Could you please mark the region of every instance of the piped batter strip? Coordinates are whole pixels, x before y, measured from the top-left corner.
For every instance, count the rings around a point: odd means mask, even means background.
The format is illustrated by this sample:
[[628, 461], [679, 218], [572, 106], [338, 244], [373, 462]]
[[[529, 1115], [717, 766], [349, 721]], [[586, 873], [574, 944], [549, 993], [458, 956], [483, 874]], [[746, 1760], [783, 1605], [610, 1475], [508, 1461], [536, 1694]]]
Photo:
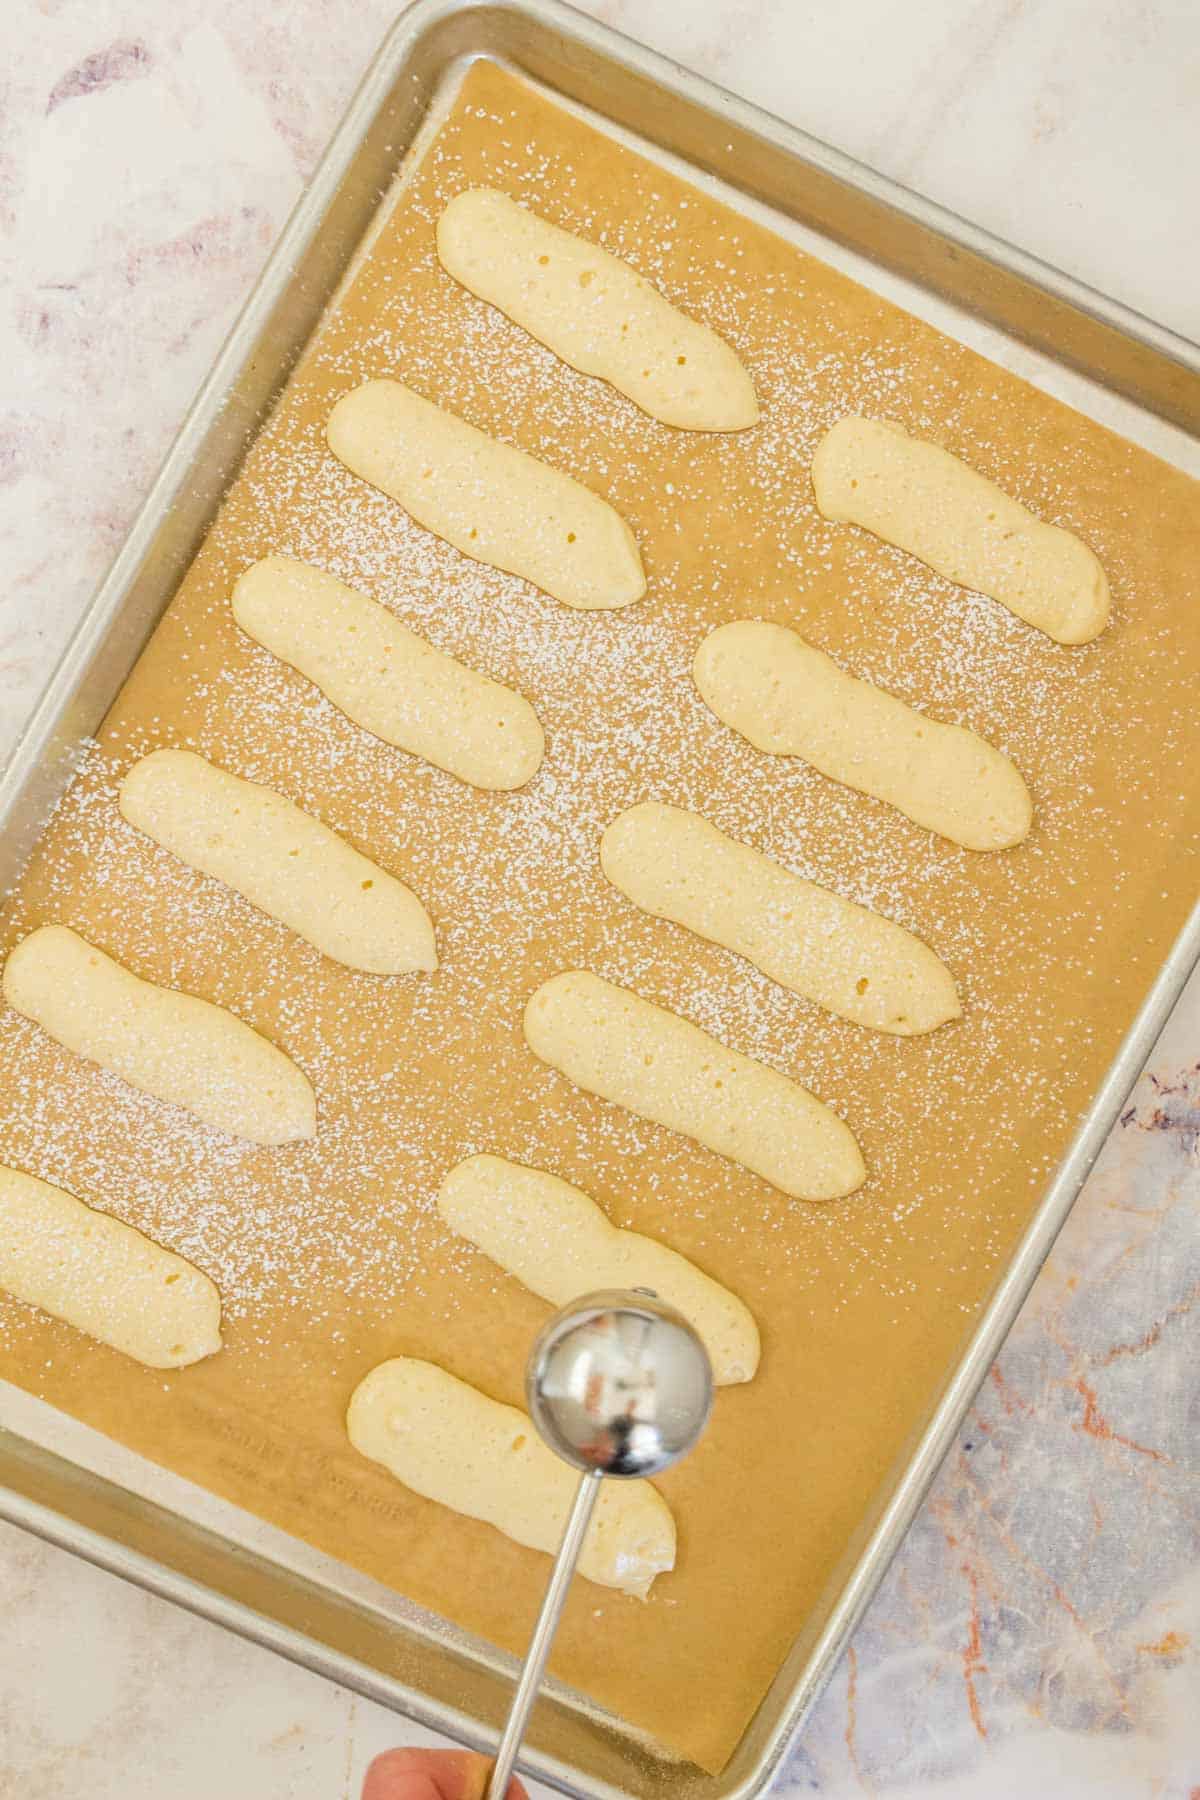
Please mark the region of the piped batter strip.
[[[377, 1366], [357, 1385], [348, 1407], [346, 1426], [353, 1447], [415, 1492], [458, 1513], [485, 1522], [519, 1544], [551, 1555], [557, 1550], [579, 1477], [544, 1444], [526, 1413], [499, 1402], [428, 1361], [399, 1357]], [[645, 1598], [655, 1577], [675, 1566], [676, 1532], [670, 1509], [646, 1480], [609, 1481], [602, 1485], [580, 1559], [579, 1572], [594, 1583]]]
[[590, 489], [538, 459], [489, 436], [396, 381], [377, 378], [346, 394], [335, 406], [326, 427], [330, 450], [355, 474], [395, 499], [419, 524], [470, 558], [527, 580], [557, 600], [577, 609], [618, 609], [641, 599], [647, 582], [634, 534], [614, 508]]
[[730, 1049], [696, 1025], [626, 989], [581, 969], [555, 975], [534, 992], [524, 1012], [524, 1034], [534, 1054], [584, 1089], [693, 1140], [751, 1170], [793, 1198], [814, 1201], [832, 1200], [855, 1191], [867, 1177], [856, 1139], [840, 1118], [802, 1086], [776, 1070]]
[[331, 958], [351, 968], [382, 976], [437, 968], [434, 930], [429, 916], [412, 890], [352, 848], [343, 838], [271, 788], [234, 776], [188, 750], [162, 749], [143, 758], [130, 769], [119, 786], [119, 807], [125, 819], [189, 866], [218, 879]]
[[717, 1384], [748, 1382], [759, 1366], [759, 1334], [753, 1316], [737, 1297], [668, 1246], [630, 1230], [617, 1229], [588, 1193], [551, 1173], [484, 1153], [465, 1159], [445, 1175], [437, 1198], [444, 1221], [525, 1286], [555, 1306], [563, 1306], [596, 1289], [650, 1288], [690, 1320], [707, 1348]]
[[201, 998], [143, 980], [66, 926], [46, 925], [29, 934], [8, 955], [1, 984], [6, 1001], [65, 1048], [156, 1099], [182, 1107], [208, 1125], [258, 1145], [278, 1145], [315, 1136], [316, 1098], [307, 1077], [283, 1052], [232, 1013]]
[[92, 1208], [63, 1189], [11, 1167], [0, 1165], [0, 1289], [155, 1370], [185, 1367], [221, 1350], [221, 1307], [219, 1293], [213, 1282], [192, 1264], [111, 1215]]
[[758, 422], [759, 412], [752, 379], [732, 348], [713, 330], [679, 310], [628, 264], [599, 246], [558, 227], [497, 189], [477, 188], [460, 193], [444, 208], [437, 225], [437, 252], [445, 270], [478, 297], [496, 307], [573, 368], [608, 382], [645, 412], [668, 425], [698, 432], [740, 431]]
[[1109, 580], [1093, 551], [1070, 531], [1044, 522], [988, 479], [939, 445], [908, 434], [893, 422], [850, 416], [839, 420], [824, 437], [813, 458], [812, 477], [818, 509], [828, 518], [861, 526], [891, 545], [911, 553], [945, 578], [999, 601], [1021, 619], [1063, 644], [1078, 645], [1097, 637], [1110, 619]]
[[438, 650], [402, 624], [388, 608], [319, 569], [283, 555], [269, 555], [244, 572], [233, 589], [232, 610], [239, 625], [253, 639], [305, 677], [355, 723], [380, 738], [483, 790], [510, 790], [522, 787], [536, 774], [544, 753], [544, 737], [535, 710], [521, 695]]
[[655, 917], [668, 919], [742, 956], [774, 981], [853, 1023], [902, 1036], [927, 1032], [961, 1014], [953, 975], [930, 948], [901, 925], [793, 873], [746, 844], [726, 835], [700, 814], [648, 800], [619, 815], [603, 833], [599, 857], [606, 877], [639, 907]]
[[801, 757], [826, 776], [895, 807], [915, 823], [971, 850], [988, 851], [1011, 847], [1026, 838], [1032, 822], [1032, 803], [1023, 777], [1007, 757], [969, 729], [936, 721], [871, 683], [854, 678], [792, 630], [770, 623], [743, 619], [717, 628], [704, 639], [695, 659], [694, 677], [701, 695], [717, 717], [766, 753]]

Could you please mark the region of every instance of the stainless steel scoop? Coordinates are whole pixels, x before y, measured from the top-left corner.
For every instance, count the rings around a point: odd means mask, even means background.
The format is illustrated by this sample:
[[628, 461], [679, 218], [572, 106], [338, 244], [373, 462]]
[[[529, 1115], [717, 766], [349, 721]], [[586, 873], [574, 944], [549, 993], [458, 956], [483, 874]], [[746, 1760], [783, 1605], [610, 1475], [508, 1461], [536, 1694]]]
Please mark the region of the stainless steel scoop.
[[712, 1371], [705, 1349], [688, 1321], [649, 1290], [601, 1292], [581, 1298], [551, 1318], [534, 1343], [526, 1373], [526, 1392], [532, 1420], [548, 1446], [582, 1473], [488, 1784], [486, 1800], [504, 1800], [603, 1477], [630, 1479], [659, 1474], [692, 1449], [708, 1421], [713, 1395]]

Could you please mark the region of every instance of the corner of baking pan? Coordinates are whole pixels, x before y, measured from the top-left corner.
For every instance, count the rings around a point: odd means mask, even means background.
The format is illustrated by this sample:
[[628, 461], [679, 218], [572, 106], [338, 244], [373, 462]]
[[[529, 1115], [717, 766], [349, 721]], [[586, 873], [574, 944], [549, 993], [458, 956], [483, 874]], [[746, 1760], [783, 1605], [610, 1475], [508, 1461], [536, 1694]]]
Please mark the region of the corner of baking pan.
[[716, 1800], [755, 1800], [772, 1778], [828, 1682], [926, 1496], [973, 1399], [1012, 1328], [1080, 1192], [1190, 975], [1200, 966], [1200, 905], [1198, 901], [1148, 992], [1047, 1191], [985, 1307], [956, 1368], [907, 1461], [904, 1475], [882, 1508], [866, 1541], [856, 1546], [849, 1575], [840, 1570], [829, 1586], [840, 1590], [815, 1641], [797, 1644], [773, 1683], [742, 1743], [748, 1755], [737, 1752], [726, 1773], [706, 1792]]
[[[71, 634], [11, 751], [0, 765], [0, 901], [10, 891], [51, 810], [78, 767], [80, 749], [100, 722], [190, 563], [228, 486], [331, 297], [344, 258], [338, 245], [363, 237], [380, 202], [379, 188], [350, 179], [365, 142], [375, 134], [394, 134], [399, 164], [444, 68], [415, 51], [434, 29], [437, 9], [419, 5], [401, 15], [368, 68], [323, 156], [296, 203], [194, 398], [126, 537]], [[412, 76], [401, 97], [396, 92], [402, 69]], [[312, 278], [299, 285], [293, 279], [301, 265]], [[322, 240], [330, 240], [326, 257], [319, 257]]]
[[725, 183], [968, 310], [1193, 434], [1200, 435], [1200, 345], [873, 169], [860, 161], [559, 0], [413, 0], [394, 25], [380, 54], [411, 59], [416, 68], [461, 57], [491, 56]]

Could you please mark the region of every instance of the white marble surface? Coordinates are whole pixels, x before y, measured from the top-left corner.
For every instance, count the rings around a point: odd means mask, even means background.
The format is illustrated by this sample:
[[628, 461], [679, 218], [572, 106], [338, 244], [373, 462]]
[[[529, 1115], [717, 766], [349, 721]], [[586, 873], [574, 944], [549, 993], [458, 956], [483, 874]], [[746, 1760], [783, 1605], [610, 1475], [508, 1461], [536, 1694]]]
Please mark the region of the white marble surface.
[[[787, 1782], [819, 1795], [1136, 1797], [1200, 1800], [1200, 1410], [1195, 1305], [1200, 1296], [1200, 987], [1192, 984], [890, 1577], [788, 1766]], [[12, 740], [93, 584], [118, 544], [187, 403], [393, 9], [393, 0], [9, 0], [0, 17], [4, 104], [0, 120], [0, 750]], [[858, 0], [825, 9], [785, 0], [597, 0], [590, 10], [1171, 325], [1200, 338], [1200, 235], [1195, 230], [1194, 171], [1200, 161], [1200, 23], [1192, 0]], [[375, 1750], [417, 1734], [385, 1713], [8, 1528], [0, 1529], [0, 1794], [7, 1799], [348, 1800]]]

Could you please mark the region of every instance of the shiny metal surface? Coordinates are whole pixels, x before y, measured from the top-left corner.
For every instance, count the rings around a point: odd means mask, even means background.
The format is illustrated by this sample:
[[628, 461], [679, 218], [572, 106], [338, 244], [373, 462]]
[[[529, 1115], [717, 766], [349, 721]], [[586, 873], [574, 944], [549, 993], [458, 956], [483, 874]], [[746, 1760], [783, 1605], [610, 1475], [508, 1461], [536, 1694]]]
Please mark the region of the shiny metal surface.
[[531, 1416], [549, 1447], [583, 1473], [629, 1478], [650, 1477], [667, 1469], [693, 1446], [708, 1420], [713, 1398], [712, 1370], [706, 1352], [687, 1320], [648, 1291], [624, 1293], [602, 1292], [590, 1295], [552, 1317], [536, 1340], [527, 1371], [526, 1392]]
[[536, 1338], [526, 1371], [526, 1394], [532, 1418], [547, 1445], [582, 1474], [518, 1683], [489, 1781], [486, 1800], [504, 1800], [603, 1479], [638, 1479], [662, 1473], [693, 1447], [708, 1423], [713, 1397], [712, 1371], [707, 1353], [690, 1324], [649, 1289], [594, 1292], [556, 1313]]
[[505, 1800], [528, 1725], [530, 1715], [543, 1683], [548, 1658], [604, 1477], [596, 1471], [581, 1476], [553, 1568], [489, 1777], [484, 1800]]
[[[726, 184], [731, 201], [764, 207], [777, 228], [808, 227], [862, 259], [854, 273], [871, 285], [897, 274], [956, 307], [967, 324], [988, 326], [1144, 407], [1131, 434], [1170, 459], [1169, 425], [1200, 435], [1200, 348], [554, 0], [416, 0], [390, 32], [185, 421], [143, 508], [0, 777], [0, 891], [9, 885], [72, 773], [81, 743], [102, 719], [199, 545], [258, 428], [344, 275], [434, 105], [469, 59], [489, 55], [636, 137], [642, 151]], [[511, 1690], [513, 1662], [488, 1645], [367, 1598], [325, 1558], [306, 1573], [252, 1545], [245, 1520], [231, 1517], [218, 1532], [180, 1501], [168, 1506], [102, 1476], [79, 1460], [0, 1430], [0, 1516], [475, 1748], [493, 1749]], [[805, 1624], [730, 1764], [718, 1778], [656, 1756], [640, 1737], [572, 1695], [547, 1691], [521, 1759], [527, 1773], [586, 1800], [747, 1800], [762, 1792], [842, 1653], [934, 1476], [1200, 952], [1199, 908], [1163, 965], [1009, 1265], [907, 1458], [889, 1477], [823, 1604]]]

